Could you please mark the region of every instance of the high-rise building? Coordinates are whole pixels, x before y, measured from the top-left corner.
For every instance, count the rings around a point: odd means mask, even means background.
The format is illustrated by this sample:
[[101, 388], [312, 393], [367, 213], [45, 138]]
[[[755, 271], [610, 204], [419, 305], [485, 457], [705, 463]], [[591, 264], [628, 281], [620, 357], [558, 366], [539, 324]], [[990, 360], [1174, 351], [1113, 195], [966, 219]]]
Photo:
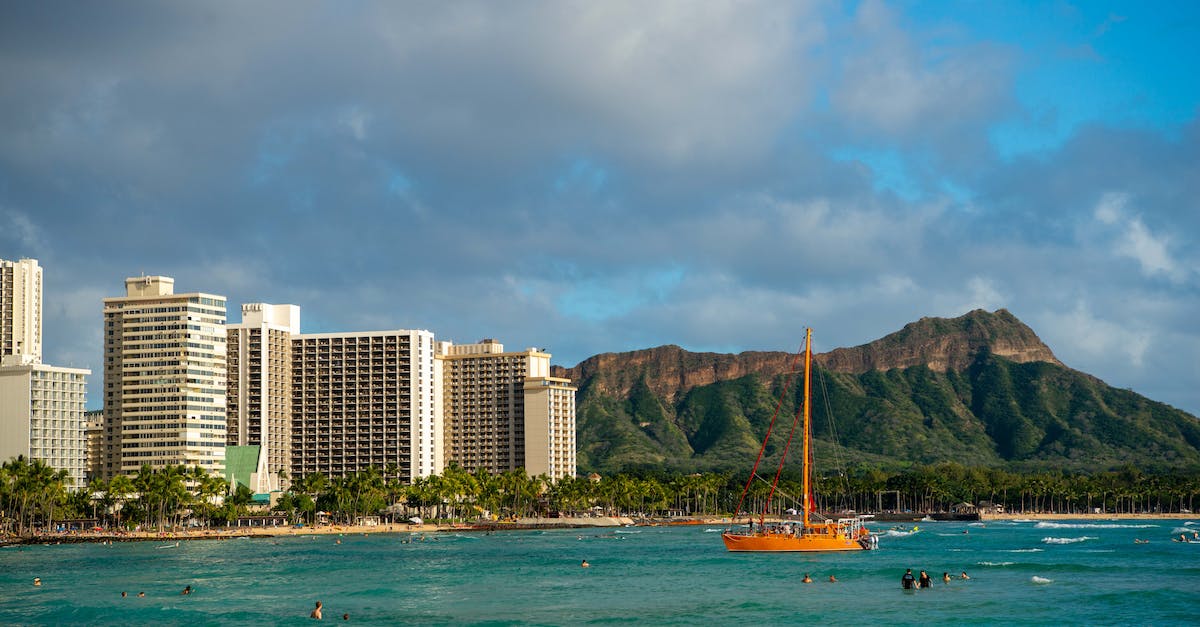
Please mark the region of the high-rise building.
[[89, 410], [85, 412], [84, 421], [86, 448], [84, 472], [85, 481], [89, 482], [102, 476], [101, 470], [104, 464], [103, 456], [104, 428], [104, 411], [100, 410]]
[[36, 259], [22, 259], [17, 261], [0, 260], [0, 358], [7, 356], [23, 356], [23, 363], [40, 363], [42, 356], [42, 309], [43, 271]]
[[420, 329], [353, 333], [305, 334], [294, 336], [292, 348], [293, 403], [292, 408], [292, 477], [318, 472], [337, 478], [373, 466], [386, 473], [394, 466], [396, 475], [406, 482], [440, 472], [441, 423], [436, 410], [437, 388], [434, 369], [434, 334]]
[[144, 463], [156, 469], [168, 465], [198, 466], [216, 475], [223, 471], [226, 436], [226, 298], [201, 292], [174, 294], [174, 279], [160, 275], [126, 278], [126, 296], [104, 299], [104, 461], [101, 470], [105, 479], [118, 474], [135, 474]]
[[86, 378], [90, 370], [58, 367], [37, 363], [19, 364], [7, 356], [8, 364], [0, 368], [0, 461], [19, 455], [43, 461], [55, 469], [67, 471], [69, 487], [84, 486], [87, 448], [84, 420], [86, 397]]
[[288, 482], [281, 479], [291, 471], [293, 381], [292, 372], [292, 352], [293, 336], [300, 333], [299, 307], [292, 305], [277, 305], [254, 303], [242, 305], [242, 323], [227, 326], [227, 445], [257, 447], [258, 459], [253, 461], [254, 470], [246, 480], [248, 486], [257, 493], [265, 493], [286, 488]]
[[530, 475], [546, 474], [555, 479], [576, 474], [575, 418], [575, 389], [569, 380], [549, 376], [551, 354], [532, 348], [518, 352], [505, 352], [502, 344], [490, 338], [475, 344], [454, 345], [449, 342], [438, 342], [437, 362], [442, 386], [442, 413], [444, 424], [446, 463], [454, 462], [468, 470], [482, 468], [494, 473], [522, 468]]

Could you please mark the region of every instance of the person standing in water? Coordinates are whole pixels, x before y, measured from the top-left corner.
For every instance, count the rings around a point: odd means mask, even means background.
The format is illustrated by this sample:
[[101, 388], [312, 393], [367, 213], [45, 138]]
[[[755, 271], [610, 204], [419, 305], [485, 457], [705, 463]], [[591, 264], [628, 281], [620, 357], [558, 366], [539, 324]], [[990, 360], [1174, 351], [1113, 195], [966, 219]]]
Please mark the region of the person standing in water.
[[321, 601], [316, 601], [315, 607], [310, 614], [310, 618], [318, 620], [322, 620], [322, 605]]
[[910, 567], [902, 577], [902, 588], [907, 590], [908, 589], [914, 589], [916, 586], [916, 579], [912, 573], [912, 569]]
[[931, 578], [925, 570], [922, 570], [918, 582], [920, 588], [929, 588], [931, 585]]

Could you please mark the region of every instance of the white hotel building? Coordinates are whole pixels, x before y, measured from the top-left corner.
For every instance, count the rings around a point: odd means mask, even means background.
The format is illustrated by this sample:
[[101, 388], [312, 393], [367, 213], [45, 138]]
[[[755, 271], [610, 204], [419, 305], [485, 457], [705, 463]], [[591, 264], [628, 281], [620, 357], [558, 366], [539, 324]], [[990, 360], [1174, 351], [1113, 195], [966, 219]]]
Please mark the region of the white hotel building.
[[226, 439], [226, 298], [201, 292], [174, 294], [174, 279], [162, 275], [126, 278], [126, 297], [104, 298], [104, 418], [102, 468], [94, 469], [93, 475], [108, 478], [118, 474], [135, 475], [144, 463], [157, 470], [167, 465], [198, 466], [211, 473], [223, 473]]

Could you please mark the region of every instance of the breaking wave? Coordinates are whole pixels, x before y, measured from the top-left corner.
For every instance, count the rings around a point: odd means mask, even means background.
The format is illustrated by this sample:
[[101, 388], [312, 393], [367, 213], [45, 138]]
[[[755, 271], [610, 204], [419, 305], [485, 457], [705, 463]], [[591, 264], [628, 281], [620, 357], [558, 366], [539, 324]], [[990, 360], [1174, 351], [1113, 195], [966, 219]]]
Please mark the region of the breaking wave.
[[1048, 584], [1054, 581], [1051, 579], [1036, 576], [1031, 577], [1031, 582], [1037, 584]]
[[1097, 537], [1085, 536], [1074, 538], [1065, 538], [1047, 537], [1042, 539], [1042, 542], [1046, 544], [1056, 544], [1060, 545], [1077, 543], [1086, 541], [1098, 539]]
[[994, 567], [998, 567], [1009, 566], [1015, 564], [1015, 562], [1008, 561], [1002, 562], [997, 562], [984, 561], [980, 562], [977, 562], [977, 565], [982, 566]]
[[1133, 529], [1156, 528], [1160, 525], [1152, 524], [1141, 524], [1135, 525], [1123, 524], [1083, 523], [1066, 523], [1046, 522], [1045, 521], [1036, 523], [1035, 528], [1050, 529]]

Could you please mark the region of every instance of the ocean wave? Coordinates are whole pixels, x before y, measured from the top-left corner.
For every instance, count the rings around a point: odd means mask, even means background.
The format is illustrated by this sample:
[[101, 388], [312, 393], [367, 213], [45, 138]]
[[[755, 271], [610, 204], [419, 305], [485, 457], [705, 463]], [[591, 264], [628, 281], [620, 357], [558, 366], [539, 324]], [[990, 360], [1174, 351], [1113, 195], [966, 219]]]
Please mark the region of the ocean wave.
[[1022, 553], [1044, 552], [1044, 549], [1038, 548], [1029, 548], [1027, 549], [1021, 549], [1007, 550], [1003, 552]]
[[1000, 567], [1009, 566], [1015, 564], [1015, 562], [1008, 561], [1002, 562], [997, 562], [984, 561], [976, 563], [980, 566], [996, 567]]
[[1054, 581], [1051, 579], [1036, 576], [1031, 577], [1031, 582], [1037, 584], [1048, 584]]
[[1035, 528], [1050, 529], [1133, 529], [1156, 528], [1160, 526], [1156, 524], [1141, 524], [1135, 525], [1123, 524], [1083, 523], [1066, 523], [1046, 522], [1044, 521], [1036, 523]]
[[882, 535], [889, 537], [905, 537], [910, 536], [918, 532], [915, 531], [901, 531], [889, 529], [885, 531]]
[[1034, 520], [1021, 518], [1023, 519], [1014, 519], [1010, 522], [1019, 523], [1030, 523], [1037, 522]]
[[717, 528], [708, 528], [703, 531], [706, 533], [723, 532], [724, 530], [725, 529]]
[[985, 527], [986, 525], [985, 523], [979, 522], [975, 522], [967, 524], [970, 527]]
[[1065, 538], [1047, 537], [1042, 539], [1042, 542], [1048, 544], [1069, 544], [1098, 539], [1097, 537], [1085, 536], [1074, 538]]
[[1172, 530], [1171, 534], [1190, 534], [1195, 532], [1195, 530], [1190, 528], [1184, 527], [1177, 527]]

